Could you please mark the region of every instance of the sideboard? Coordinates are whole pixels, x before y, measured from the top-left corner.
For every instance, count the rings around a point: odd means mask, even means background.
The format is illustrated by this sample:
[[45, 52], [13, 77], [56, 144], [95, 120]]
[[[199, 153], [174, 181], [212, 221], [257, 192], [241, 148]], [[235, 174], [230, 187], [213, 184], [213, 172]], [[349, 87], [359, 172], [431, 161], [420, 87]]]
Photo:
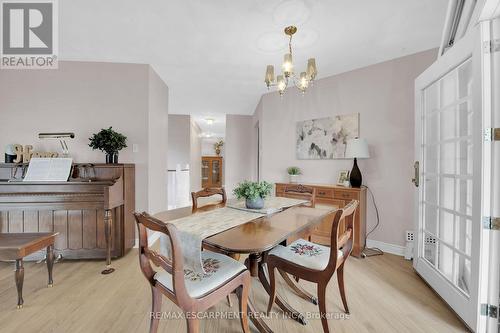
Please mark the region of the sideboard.
[[[304, 183], [301, 185], [312, 187], [316, 189], [316, 206], [319, 207], [323, 205], [332, 206], [341, 208], [354, 199], [359, 201], [359, 206], [354, 217], [354, 241], [352, 253], [353, 256], [360, 257], [365, 245], [366, 227], [366, 187], [356, 188], [352, 188], [334, 185], [324, 184], [308, 184]], [[332, 221], [323, 221], [313, 232], [310, 236], [312, 241], [321, 244], [330, 245], [330, 237], [332, 225]], [[287, 185], [293, 185], [288, 183], [276, 183], [276, 196], [285, 197], [284, 190]], [[344, 231], [345, 226], [341, 223], [340, 228], [340, 232]]]

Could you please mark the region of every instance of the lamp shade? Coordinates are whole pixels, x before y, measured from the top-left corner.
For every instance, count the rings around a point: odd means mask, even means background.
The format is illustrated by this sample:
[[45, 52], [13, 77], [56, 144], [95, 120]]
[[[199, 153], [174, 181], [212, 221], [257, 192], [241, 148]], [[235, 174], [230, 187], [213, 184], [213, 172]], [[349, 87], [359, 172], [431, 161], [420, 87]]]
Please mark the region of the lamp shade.
[[346, 158], [368, 158], [370, 157], [369, 152], [368, 145], [366, 140], [361, 138], [357, 138], [355, 139], [351, 139], [347, 141], [347, 143], [345, 155]]

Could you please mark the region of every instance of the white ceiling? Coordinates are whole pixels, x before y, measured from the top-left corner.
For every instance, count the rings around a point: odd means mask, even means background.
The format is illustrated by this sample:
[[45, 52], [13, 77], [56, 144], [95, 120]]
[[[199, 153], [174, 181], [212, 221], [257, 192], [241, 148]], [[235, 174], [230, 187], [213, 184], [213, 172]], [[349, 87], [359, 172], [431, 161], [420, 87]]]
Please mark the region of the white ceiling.
[[[201, 129], [203, 135], [208, 135], [216, 141], [216, 139], [225, 137], [226, 123], [226, 119], [225, 114], [219, 113], [211, 113], [209, 114], [202, 114], [204, 115], [197, 114], [193, 114], [192, 117], [193, 119]], [[206, 120], [211, 118], [213, 122], [211, 124]]]
[[204, 117], [211, 114], [252, 114], [260, 96], [267, 91], [263, 81], [266, 64], [274, 64], [278, 69], [286, 49], [286, 39], [281, 30], [289, 24], [297, 25], [299, 29], [294, 39], [294, 61], [298, 72], [305, 68], [307, 58], [315, 56], [319, 73], [319, 78], [431, 48], [438, 47], [448, 0], [251, 0], [247, 1], [239, 0], [72, 0], [59, 2], [60, 20], [60, 59], [79, 60], [147, 63], [152, 65], [170, 88], [170, 112], [178, 114], [194, 114]]

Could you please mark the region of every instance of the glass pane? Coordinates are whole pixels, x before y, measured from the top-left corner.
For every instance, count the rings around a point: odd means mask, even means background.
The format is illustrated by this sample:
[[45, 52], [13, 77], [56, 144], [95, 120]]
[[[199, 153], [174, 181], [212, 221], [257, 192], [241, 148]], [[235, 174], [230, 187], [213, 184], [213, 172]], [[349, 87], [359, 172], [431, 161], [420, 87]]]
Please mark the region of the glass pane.
[[426, 146], [425, 149], [425, 170], [424, 168], [425, 173], [438, 173], [438, 152], [439, 146], [437, 145], [433, 145], [429, 146]]
[[454, 174], [455, 172], [455, 142], [448, 142], [441, 145], [440, 155], [441, 159], [440, 158], [441, 164], [441, 173], [450, 174]]
[[455, 180], [454, 178], [442, 177], [440, 181], [441, 186], [440, 187], [440, 206], [446, 208], [450, 210], [454, 210], [454, 204], [455, 184]]
[[447, 75], [441, 80], [440, 93], [440, 108], [442, 109], [454, 103], [457, 99], [457, 72], [453, 71]]
[[451, 139], [456, 137], [455, 129], [456, 127], [456, 120], [455, 122], [456, 114], [456, 107], [451, 107], [441, 111], [440, 124], [440, 128], [441, 140]]
[[471, 264], [470, 260], [459, 254], [455, 252], [455, 259], [454, 257], [455, 267], [455, 275], [452, 281], [455, 285], [467, 294], [469, 294], [469, 290], [471, 279]]
[[429, 113], [434, 111], [438, 109], [439, 107], [439, 97], [438, 92], [439, 86], [439, 82], [437, 82], [425, 89], [425, 93], [424, 97], [425, 101], [425, 113]]
[[454, 254], [452, 249], [439, 242], [438, 243], [438, 263], [437, 268], [451, 281], [453, 281], [453, 270]]
[[424, 200], [429, 203], [431, 203], [435, 205], [438, 205], [437, 196], [438, 192], [437, 191], [437, 186], [438, 184], [437, 177], [431, 177], [427, 176], [426, 178], [425, 176], [425, 185]]
[[212, 183], [214, 184], [218, 184], [220, 181], [220, 168], [219, 161], [214, 160], [213, 162], [212, 160]]
[[459, 92], [459, 96], [457, 96], [461, 99], [466, 97], [471, 96], [472, 86], [472, 62], [473, 61], [469, 60], [459, 67], [458, 72]]
[[425, 136], [426, 144], [431, 144], [436, 143], [439, 139], [439, 113], [435, 112], [436, 113], [429, 114], [425, 117], [426, 121], [425, 122]]
[[439, 232], [437, 235], [439, 238], [448, 244], [453, 245], [454, 243], [454, 221], [455, 217], [454, 214], [441, 210], [440, 212], [439, 227]]
[[202, 180], [208, 180], [209, 164], [209, 162], [207, 161], [202, 161]]
[[456, 217], [455, 234], [455, 246], [456, 248], [470, 256], [471, 254], [472, 224], [472, 220], [464, 217]]
[[469, 106], [469, 102], [464, 102], [459, 105], [458, 110], [458, 126], [459, 136], [471, 136], [472, 134], [472, 115], [473, 115], [472, 111]]
[[461, 214], [472, 216], [472, 203], [473, 187], [473, 183], [471, 179], [457, 179], [456, 183], [455, 210]]
[[464, 175], [472, 175], [473, 169], [473, 145], [472, 140], [462, 140], [457, 143], [457, 174]]
[[433, 235], [437, 235], [438, 213], [438, 208], [432, 205], [424, 205], [425, 215], [424, 226], [424, 230], [433, 234]]

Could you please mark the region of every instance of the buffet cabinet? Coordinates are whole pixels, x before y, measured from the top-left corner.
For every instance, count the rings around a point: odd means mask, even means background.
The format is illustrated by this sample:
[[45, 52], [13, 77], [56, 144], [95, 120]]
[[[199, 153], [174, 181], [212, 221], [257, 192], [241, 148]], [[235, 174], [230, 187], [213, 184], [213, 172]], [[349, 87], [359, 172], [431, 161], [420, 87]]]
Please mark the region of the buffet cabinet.
[[[353, 223], [354, 227], [353, 247], [352, 256], [360, 257], [365, 245], [366, 227], [366, 187], [356, 188], [349, 188], [335, 185], [317, 184], [301, 184], [316, 189], [316, 207], [326, 206], [331, 207], [342, 208], [352, 200], [359, 200], [359, 206], [355, 214]], [[313, 242], [329, 246], [332, 226], [332, 221], [325, 220], [314, 229], [310, 237]], [[276, 183], [276, 196], [286, 197], [284, 190], [287, 185], [293, 185], [286, 183]], [[345, 232], [345, 226], [342, 222], [339, 228], [339, 233]]]

